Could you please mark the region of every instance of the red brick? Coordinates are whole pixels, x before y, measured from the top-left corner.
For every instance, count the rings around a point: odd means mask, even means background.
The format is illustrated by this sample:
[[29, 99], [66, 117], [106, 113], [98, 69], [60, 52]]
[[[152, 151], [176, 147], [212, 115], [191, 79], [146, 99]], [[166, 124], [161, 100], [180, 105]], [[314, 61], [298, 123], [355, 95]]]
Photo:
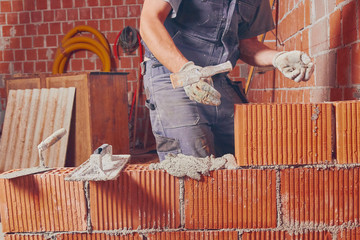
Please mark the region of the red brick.
[[41, 11], [37, 11], [35, 12], [31, 12], [30, 15], [32, 24], [33, 23], [41, 22], [42, 20], [42, 13]]
[[332, 130], [334, 122], [333, 119], [333, 106], [330, 104], [243, 104], [241, 105], [235, 105], [235, 154], [238, 164], [242, 166], [259, 165], [288, 165], [311, 164], [330, 162], [332, 161], [332, 153], [334, 149], [332, 135], [334, 134]]
[[122, 171], [118, 179], [114, 181], [100, 182], [90, 182], [90, 213], [93, 230], [125, 229], [168, 228], [178, 228], [180, 225], [180, 209], [179, 196], [180, 192], [178, 179], [162, 171], [154, 171], [148, 170], [146, 165], [128, 165], [124, 171]]
[[284, 226], [300, 228], [305, 227], [315, 228], [319, 226], [332, 226], [339, 225], [350, 222], [357, 222], [360, 216], [359, 207], [359, 189], [358, 185], [360, 172], [360, 168], [344, 169], [339, 169], [335, 168], [324, 170], [313, 168], [298, 168], [292, 169], [281, 170], [280, 176], [281, 186], [281, 205], [282, 221]]
[[60, 10], [55, 10], [55, 21], [66, 21], [66, 10], [62, 9], [58, 9]]
[[310, 30], [311, 44], [311, 48], [312, 54], [316, 54], [317, 53], [325, 50], [328, 49], [329, 44], [328, 33], [328, 19], [324, 18], [313, 25]]
[[327, 87], [325, 88], [316, 88], [310, 89], [310, 100], [309, 102], [313, 103], [317, 103], [326, 102], [330, 100], [330, 97], [331, 87]]
[[75, 23], [72, 21], [65, 21], [67, 22], [62, 22], [61, 24], [61, 28], [63, 33], [67, 33], [68, 32], [75, 27]]
[[311, 17], [312, 5], [312, 1], [310, 0], [305, 0], [304, 4], [305, 14], [305, 26], [307, 26], [311, 24]]
[[[73, 20], [78, 20], [79, 18], [78, 9], [67, 9], [67, 19], [68, 21]], [[66, 1], [67, 3], [67, 0]]]
[[37, 61], [35, 64], [35, 71], [38, 73], [45, 73], [46, 71], [46, 62], [42, 61]]
[[104, 8], [104, 18], [107, 19], [111, 19], [115, 18], [116, 15], [115, 8]]
[[93, 6], [91, 7], [95, 6], [99, 6], [99, 0], [88, 0], [88, 6]]
[[37, 60], [37, 50], [35, 49], [27, 49], [26, 52], [26, 60], [30, 61], [33, 60]]
[[333, 239], [331, 233], [327, 232], [317, 232], [295, 233], [289, 233], [282, 231], [261, 231], [257, 232], [252, 232], [244, 233], [242, 237], [242, 240], [255, 240], [253, 239], [260, 240], [304, 240], [302, 239], [311, 240], [319, 240], [317, 239], [326, 240], [331, 240]]
[[[338, 85], [342, 86], [347, 85], [350, 78], [350, 72], [351, 68], [350, 67], [350, 49], [351, 48], [347, 47], [345, 48], [341, 48], [337, 50], [337, 57], [336, 72], [336, 76]], [[356, 58], [351, 62], [355, 65], [360, 64], [360, 55], [354, 57]], [[357, 68], [353, 70], [357, 70]]]
[[22, 48], [32, 48], [33, 46], [32, 41], [32, 37], [25, 37], [21, 38], [21, 44]]
[[1, 25], [5, 25], [6, 23], [6, 13], [0, 13], [0, 23]]
[[129, 9], [128, 17], [140, 17], [140, 11], [141, 13], [140, 5], [132, 5], [132, 6], [130, 5], [128, 9]]
[[103, 19], [103, 8], [91, 8], [91, 19]]
[[14, 234], [16, 235], [10, 234], [12, 235], [7, 235], [5, 236], [5, 240], [46, 240], [47, 238], [46, 236], [42, 235], [20, 235]]
[[4, 50], [3, 53], [3, 60], [6, 62], [10, 62], [14, 61], [14, 54], [13, 50]]
[[360, 145], [360, 118], [358, 117], [360, 113], [360, 101], [351, 101], [349, 102], [345, 101], [340, 102], [335, 102], [336, 124], [336, 155], [337, 153], [336, 161], [341, 164], [360, 163], [360, 151], [359, 153]]
[[352, 78], [351, 80], [353, 84], [359, 84], [360, 82], [360, 44], [358, 43], [353, 45], [352, 44], [351, 59], [351, 74]]
[[99, 29], [99, 20], [91, 20], [87, 21], [88, 24], [87, 25], [92, 27], [96, 29]]
[[339, 240], [353, 240], [360, 239], [360, 229], [358, 226], [357, 228], [349, 229], [344, 229], [339, 232], [337, 238]]
[[190, 179], [185, 179], [185, 229], [222, 229], [245, 228], [272, 228], [276, 227], [276, 179], [274, 170], [220, 170], [211, 172], [209, 177], [204, 176], [201, 181], [197, 181]]
[[55, 13], [54, 12], [56, 11], [52, 10], [48, 10], [50, 11], [43, 11], [44, 21], [45, 22], [50, 22], [54, 21], [55, 17]]
[[356, 1], [351, 1], [343, 7], [342, 17], [343, 35], [342, 34], [344, 44], [347, 44], [357, 40], [356, 11]]
[[336, 57], [336, 53], [332, 51], [328, 53], [320, 55], [315, 59], [316, 70], [315, 71], [316, 81], [316, 85], [317, 87], [322, 86], [328, 86], [332, 87], [335, 86], [336, 80], [336, 70], [337, 66]]
[[344, 88], [344, 96], [343, 100], [357, 100], [359, 99], [359, 95], [358, 93], [359, 89], [350, 87], [346, 88]]
[[21, 177], [9, 180], [4, 179], [0, 179], [1, 200], [0, 205], [2, 220], [3, 232], [31, 232], [62, 231], [86, 231], [87, 212], [83, 182], [68, 182], [63, 179], [69, 170], [63, 170], [59, 169], [48, 172], [34, 175]]
[[47, 36], [46, 37], [46, 47], [58, 47], [57, 40], [57, 36], [53, 35], [49, 35]]
[[334, 48], [340, 46], [341, 42], [341, 35], [342, 37], [341, 30], [341, 12], [339, 8], [338, 10], [331, 14], [330, 17], [330, 48]]
[[143, 240], [143, 237], [138, 234], [119, 235], [100, 233], [94, 233], [90, 234], [86, 233], [71, 233], [67, 234], [61, 234], [57, 235], [57, 240], [86, 240], [84, 239], [91, 240], [96, 240], [100, 239], [105, 240]]
[[196, 239], [207, 240], [234, 240], [238, 239], [238, 233], [235, 231], [221, 231], [223, 232], [217, 231], [182, 231], [180, 232], [161, 232], [157, 233], [149, 234], [147, 238], [149, 240], [164, 240], [162, 239], [171, 240], [192, 240]]
[[112, 25], [111, 23], [112, 29], [112, 31], [121, 31], [125, 26], [124, 19], [112, 19]]
[[82, 65], [83, 61], [80, 59], [71, 59], [69, 65], [70, 67], [71, 65], [71, 70], [74, 71], [83, 71], [83, 63]]
[[24, 73], [34, 73], [35, 66], [34, 62], [25, 61], [24, 64]]
[[332, 88], [330, 94], [330, 101], [339, 101], [343, 100], [343, 89], [341, 88]]
[[126, 18], [128, 15], [128, 6], [120, 6], [116, 8], [117, 12], [117, 17], [120, 18]]
[[36, 0], [36, 6], [37, 10], [42, 10], [47, 9], [47, 0]]
[[86, 6], [86, 1], [75, 1], [75, 8], [87, 7]]
[[85, 20], [90, 19], [90, 9], [88, 8], [81, 8], [80, 10], [79, 8], [80, 19], [84, 19]]
[[44, 36], [35, 36], [33, 39], [33, 46], [36, 47], [40, 47], [40, 48], [44, 47], [44, 38], [45, 40]]
[[56, 9], [60, 9], [61, 7], [61, 1], [50, 1], [51, 7], [50, 9], [54, 9], [52, 10]]
[[[38, 34], [38, 35], [45, 35], [49, 34], [49, 24], [47, 23], [41, 23], [43, 24], [39, 24], [37, 27], [38, 31], [37, 30]], [[45, 36], [41, 36], [43, 37]]]
[[14, 0], [10, 2], [12, 2], [12, 11], [15, 12], [19, 12], [23, 11], [23, 6], [22, 1], [18, 0]]
[[50, 33], [51, 34], [57, 34], [61, 33], [61, 23], [55, 22], [53, 23], [49, 23]]
[[[35, 1], [23, 1], [24, 5], [24, 10], [27, 11], [34, 11], [35, 9]], [[54, 2], [53, 0], [52, 2]]]
[[21, 38], [11, 38], [10, 41], [9, 48], [12, 49], [19, 49], [20, 47]]
[[111, 20], [100, 20], [100, 29], [103, 31], [111, 31]]
[[62, 2], [62, 8], [73, 8], [73, 1], [64, 0], [60, 1]]
[[19, 20], [20, 24], [23, 24], [30, 23], [30, 13], [28, 12], [20, 12], [19, 15]]
[[1, 12], [9, 12], [13, 11], [11, 9], [11, 1], [2, 1], [1, 0], [0, 5]]
[[23, 50], [16, 50], [14, 51], [15, 61], [24, 61], [25, 59], [25, 51]]
[[9, 71], [9, 63], [3, 63], [5, 62], [1, 63], [0, 64], [0, 73], [5, 74], [3, 73], [8, 73]]
[[6, 14], [7, 18], [7, 24], [14, 25], [19, 23], [18, 20], [18, 13], [8, 13]]

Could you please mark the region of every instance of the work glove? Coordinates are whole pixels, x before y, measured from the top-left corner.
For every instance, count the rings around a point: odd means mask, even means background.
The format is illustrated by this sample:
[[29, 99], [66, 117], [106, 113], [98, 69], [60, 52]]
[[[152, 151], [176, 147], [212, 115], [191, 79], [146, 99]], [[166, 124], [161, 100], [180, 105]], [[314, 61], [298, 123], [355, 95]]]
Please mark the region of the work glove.
[[273, 64], [284, 76], [297, 82], [304, 81], [308, 81], [310, 78], [314, 70], [314, 65], [309, 57], [306, 53], [299, 51], [290, 51], [288, 52], [284, 51], [284, 52], [277, 53], [273, 59]]
[[229, 61], [225, 63], [214, 66], [202, 67], [196, 65], [191, 61], [189, 61], [181, 68], [179, 72], [171, 74], [170, 77], [172, 84], [174, 88], [183, 87], [187, 96], [192, 100], [204, 104], [218, 106], [222, 102], [220, 101], [221, 95], [213, 86], [213, 82], [211, 76], [219, 73], [226, 72], [232, 70], [232, 66]]

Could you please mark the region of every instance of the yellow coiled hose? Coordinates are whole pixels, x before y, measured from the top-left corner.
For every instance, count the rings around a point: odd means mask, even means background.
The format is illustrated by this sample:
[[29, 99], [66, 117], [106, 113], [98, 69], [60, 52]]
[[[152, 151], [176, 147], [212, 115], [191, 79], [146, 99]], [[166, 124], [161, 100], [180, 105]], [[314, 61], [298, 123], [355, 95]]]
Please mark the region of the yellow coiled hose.
[[[52, 74], [63, 73], [67, 61], [72, 52], [79, 50], [88, 50], [94, 53], [99, 57], [101, 61], [103, 66], [102, 71], [106, 72], [110, 72], [111, 68], [110, 52], [110, 48], [107, 41], [101, 33], [95, 29], [89, 26], [77, 26], [68, 32], [64, 37], [61, 43], [61, 45], [57, 50], [52, 70]], [[88, 32], [92, 33], [96, 36], [99, 41], [91, 38], [82, 36], [74, 37], [73, 36], [80, 32]]]

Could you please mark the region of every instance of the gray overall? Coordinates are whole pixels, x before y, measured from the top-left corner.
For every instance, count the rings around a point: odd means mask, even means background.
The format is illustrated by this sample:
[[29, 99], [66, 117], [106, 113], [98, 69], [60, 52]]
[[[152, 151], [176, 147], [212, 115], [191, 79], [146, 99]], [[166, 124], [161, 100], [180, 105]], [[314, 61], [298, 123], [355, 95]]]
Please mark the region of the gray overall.
[[[234, 153], [234, 104], [241, 103], [241, 99], [229, 83], [226, 74], [213, 75], [214, 88], [221, 93], [221, 105], [216, 107], [198, 103], [189, 99], [182, 88], [173, 89], [169, 76], [171, 72], [161, 64], [145, 46], [145, 56], [151, 60], [145, 61], [144, 86], [147, 97], [146, 103], [150, 111], [151, 124], [157, 145], [157, 150], [160, 160], [164, 160], [165, 155], [170, 153], [190, 155], [197, 157], [203, 157], [211, 155], [221, 156], [227, 153]], [[253, 37], [273, 29], [273, 22], [268, 0], [167, 0], [172, 7], [172, 11], [165, 22], [165, 26], [177, 47], [187, 59], [200, 66], [216, 65], [230, 60], [234, 67], [239, 57], [239, 40]]]

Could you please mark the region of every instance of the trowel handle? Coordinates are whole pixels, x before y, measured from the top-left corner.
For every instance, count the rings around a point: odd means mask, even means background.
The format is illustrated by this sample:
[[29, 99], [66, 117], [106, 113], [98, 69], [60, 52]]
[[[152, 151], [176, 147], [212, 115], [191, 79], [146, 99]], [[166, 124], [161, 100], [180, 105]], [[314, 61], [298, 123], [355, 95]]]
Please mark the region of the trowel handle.
[[204, 67], [202, 71], [202, 75], [207, 76], [212, 76], [216, 74], [227, 72], [231, 71], [232, 69], [232, 65], [230, 61], [227, 61], [227, 62], [220, 64], [212, 66], [208, 66]]
[[45, 150], [54, 144], [58, 141], [66, 134], [66, 129], [64, 128], [62, 128], [56, 131], [39, 144], [38, 147], [39, 151], [41, 151]]

